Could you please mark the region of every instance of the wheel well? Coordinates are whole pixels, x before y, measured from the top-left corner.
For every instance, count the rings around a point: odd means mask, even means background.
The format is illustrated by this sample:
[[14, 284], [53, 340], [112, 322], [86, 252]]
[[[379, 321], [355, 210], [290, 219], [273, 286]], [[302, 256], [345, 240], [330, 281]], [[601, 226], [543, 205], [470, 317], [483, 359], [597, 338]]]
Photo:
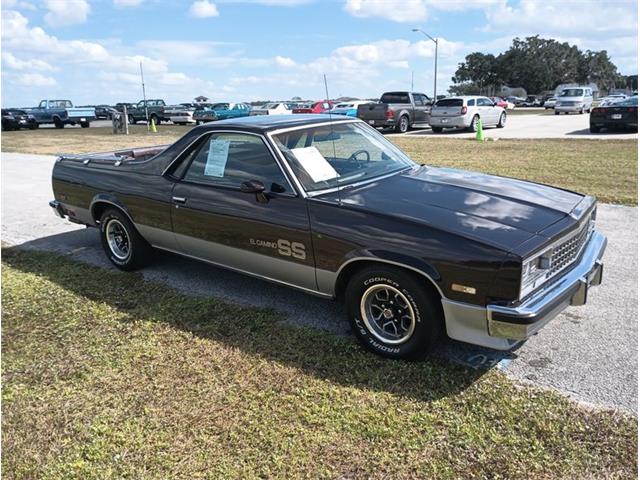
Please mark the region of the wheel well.
[[370, 260], [356, 260], [346, 265], [340, 272], [336, 282], [335, 289], [336, 297], [341, 301], [344, 297], [344, 293], [349, 280], [358, 272], [365, 268], [379, 266], [385, 266], [398, 269], [410, 274], [424, 283], [427, 289], [438, 298], [442, 298], [441, 294], [433, 282], [428, 276], [419, 273], [414, 269], [393, 263], [389, 263], [384, 261]]
[[122, 208], [112, 203], [98, 200], [92, 205], [91, 210], [92, 217], [95, 223], [99, 224], [101, 218], [104, 213], [107, 209], [112, 208], [121, 211], [126, 217], [130, 219], [129, 214]]

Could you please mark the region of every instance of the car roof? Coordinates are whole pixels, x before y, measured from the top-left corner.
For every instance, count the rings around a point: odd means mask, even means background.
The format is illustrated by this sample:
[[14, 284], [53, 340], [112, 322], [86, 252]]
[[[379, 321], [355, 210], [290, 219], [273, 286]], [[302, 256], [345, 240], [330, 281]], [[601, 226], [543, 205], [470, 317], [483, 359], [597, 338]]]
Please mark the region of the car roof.
[[226, 129], [241, 130], [256, 133], [261, 133], [286, 128], [304, 126], [328, 122], [329, 118], [327, 114], [286, 114], [282, 115], [263, 115], [243, 117], [233, 119], [221, 120], [195, 127], [194, 130], [199, 129], [200, 131]]

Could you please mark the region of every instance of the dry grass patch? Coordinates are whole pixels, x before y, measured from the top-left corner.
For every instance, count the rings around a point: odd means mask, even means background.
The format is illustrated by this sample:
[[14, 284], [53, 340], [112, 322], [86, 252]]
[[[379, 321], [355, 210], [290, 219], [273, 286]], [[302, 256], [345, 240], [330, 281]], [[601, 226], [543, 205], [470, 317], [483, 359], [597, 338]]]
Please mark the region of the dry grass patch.
[[284, 324], [278, 314], [269, 310], [237, 307], [217, 300], [188, 297], [164, 286], [144, 281], [140, 276], [99, 269], [50, 254], [3, 249], [2, 470], [6, 479], [217, 478], [632, 478], [636, 475], [637, 429], [635, 417], [610, 411], [589, 411], [555, 393], [515, 386], [500, 373], [474, 371], [438, 360], [416, 363], [387, 361], [362, 351], [352, 339]]

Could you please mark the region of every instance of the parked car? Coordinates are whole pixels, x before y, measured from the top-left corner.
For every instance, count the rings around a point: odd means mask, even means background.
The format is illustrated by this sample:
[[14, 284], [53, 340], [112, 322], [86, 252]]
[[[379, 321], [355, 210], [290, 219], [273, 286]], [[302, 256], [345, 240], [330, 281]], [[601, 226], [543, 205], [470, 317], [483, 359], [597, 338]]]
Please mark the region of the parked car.
[[129, 123], [134, 124], [141, 120], [147, 120], [156, 124], [159, 124], [163, 121], [169, 121], [169, 119], [165, 113], [166, 104], [164, 100], [160, 99], [148, 99], [146, 102], [146, 109], [144, 100], [139, 101], [137, 104], [128, 109], [128, 117]]
[[292, 109], [292, 113], [297, 114], [301, 114], [303, 113], [308, 114], [312, 114], [323, 113], [332, 109], [334, 105], [334, 102], [325, 100], [313, 103], [307, 104], [303, 106], [294, 108]]
[[483, 126], [495, 126], [502, 129], [506, 124], [507, 118], [506, 110], [495, 103], [487, 97], [475, 96], [458, 96], [444, 99], [437, 102], [431, 111], [430, 124], [433, 132], [438, 133], [442, 132], [444, 128], [465, 128], [471, 131], [476, 131], [479, 119]]
[[250, 115], [252, 109], [250, 105], [245, 103], [218, 103], [213, 106], [212, 109], [216, 116], [218, 120], [223, 120], [231, 118], [236, 118], [245, 117]]
[[193, 114], [193, 118], [198, 126], [203, 123], [207, 123], [218, 119], [213, 109], [212, 110], [213, 105], [202, 108], [199, 108], [195, 110]]
[[545, 104], [542, 98], [538, 96], [534, 95], [528, 95], [522, 105], [522, 106], [531, 107], [541, 107]]
[[589, 87], [576, 87], [572, 88], [564, 88], [558, 97], [555, 106], [554, 105], [555, 114], [558, 115], [563, 112], [566, 114], [573, 112], [581, 114], [585, 112], [589, 113], [591, 110], [593, 99], [592, 89]]
[[523, 106], [526, 101], [526, 99], [521, 97], [513, 96], [509, 96], [505, 99], [509, 102], [512, 103], [516, 106], [514, 107], [519, 107]]
[[124, 110], [125, 105], [127, 109], [128, 110], [134, 107], [136, 105], [132, 103], [122, 102], [118, 102], [120, 103], [115, 103], [117, 104], [113, 107], [119, 112], [123, 114]]
[[369, 104], [373, 102], [367, 101], [351, 101], [335, 104], [331, 110], [324, 112], [325, 113], [348, 116], [349, 117], [357, 117], [357, 108], [361, 105]]
[[546, 99], [543, 105], [545, 109], [554, 109], [555, 105], [557, 100], [556, 97], [551, 97], [547, 99]]
[[602, 128], [611, 129], [633, 129], [637, 131], [638, 127], [638, 97], [634, 96], [605, 106], [601, 105], [592, 109], [590, 116], [590, 130], [593, 134], [599, 132]]
[[292, 114], [292, 107], [290, 104], [283, 102], [274, 102], [272, 103], [268, 103], [258, 108], [253, 108], [250, 112], [251, 117], [252, 116], [267, 115]]
[[497, 105], [502, 108], [507, 109], [514, 109], [515, 105], [512, 103], [501, 97], [490, 97], [491, 100]]
[[79, 124], [82, 128], [86, 128], [90, 126], [90, 122], [96, 119], [95, 110], [93, 107], [73, 107], [71, 100], [42, 100], [36, 108], [29, 109], [27, 113], [33, 116], [38, 124], [54, 124], [56, 128], [64, 128], [65, 125], [74, 125]]
[[342, 298], [355, 335], [367, 349], [391, 358], [422, 358], [438, 343], [442, 332], [454, 339], [496, 349], [508, 349], [535, 333], [569, 305], [585, 304], [589, 288], [601, 284], [606, 237], [594, 229], [597, 205], [593, 197], [530, 182], [453, 169], [418, 165], [378, 132], [355, 118], [327, 122], [327, 115], [288, 116], [263, 116], [221, 121], [193, 128], [171, 146], [82, 155], [63, 155], [53, 164], [52, 185], [55, 199], [49, 202], [55, 213], [76, 223], [99, 228], [102, 245], [109, 260], [122, 271], [139, 269], [152, 259], [151, 248], [174, 252], [328, 298]]
[[404, 133], [414, 126], [424, 126], [428, 125], [432, 101], [426, 94], [416, 92], [397, 91], [383, 93], [378, 103], [370, 103], [358, 106], [357, 117], [376, 128], [392, 128], [399, 133]]
[[23, 128], [27, 128], [32, 130], [38, 128], [38, 124], [33, 115], [32, 115], [21, 109], [2, 109], [1, 112], [2, 118], [1, 125], [2, 131], [19, 130]]
[[171, 122], [177, 125], [182, 125], [193, 124], [197, 122], [194, 118], [195, 109], [189, 108], [183, 108], [184, 109], [174, 111], [170, 114], [170, 118]]
[[598, 103], [598, 106], [607, 106], [618, 102], [624, 100], [629, 97], [623, 94], [612, 94], [601, 98]]
[[114, 108], [107, 105], [99, 105], [95, 107], [96, 120], [97, 119], [110, 119], [112, 118], [114, 113], [118, 113], [118, 111]]

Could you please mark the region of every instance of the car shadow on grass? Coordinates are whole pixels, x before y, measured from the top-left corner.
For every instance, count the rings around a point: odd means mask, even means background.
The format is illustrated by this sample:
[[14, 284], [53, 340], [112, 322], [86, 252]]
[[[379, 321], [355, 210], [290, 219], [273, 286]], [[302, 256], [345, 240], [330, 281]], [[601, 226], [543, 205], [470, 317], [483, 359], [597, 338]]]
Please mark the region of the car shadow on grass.
[[[161, 280], [148, 281], [139, 273], [125, 273], [88, 264], [48, 252], [36, 251], [42, 239], [21, 246], [3, 249], [3, 263], [21, 271], [43, 276], [64, 289], [93, 301], [104, 303], [125, 314], [125, 321], [148, 320], [169, 325], [183, 331], [302, 371], [315, 377], [342, 385], [381, 391], [427, 401], [450, 396], [466, 389], [496, 365], [509, 359], [514, 353], [494, 351], [448, 341], [430, 358], [423, 362], [392, 361], [378, 357], [363, 350], [352, 336], [309, 327], [293, 325], [272, 308], [241, 306], [224, 300], [194, 296], [169, 287]], [[162, 268], [180, 261], [182, 268], [197, 275], [205, 274], [215, 278], [222, 273], [242, 277], [245, 285], [243, 276], [181, 258], [170, 257], [160, 261]], [[294, 295], [301, 295], [309, 301], [308, 308], [319, 309], [336, 303], [317, 299], [290, 289], [250, 279], [271, 288], [279, 290], [283, 300]], [[68, 237], [82, 231], [60, 234], [53, 237]], [[56, 238], [58, 246], [66, 239]], [[233, 282], [227, 282], [228, 288], [233, 288]]]

